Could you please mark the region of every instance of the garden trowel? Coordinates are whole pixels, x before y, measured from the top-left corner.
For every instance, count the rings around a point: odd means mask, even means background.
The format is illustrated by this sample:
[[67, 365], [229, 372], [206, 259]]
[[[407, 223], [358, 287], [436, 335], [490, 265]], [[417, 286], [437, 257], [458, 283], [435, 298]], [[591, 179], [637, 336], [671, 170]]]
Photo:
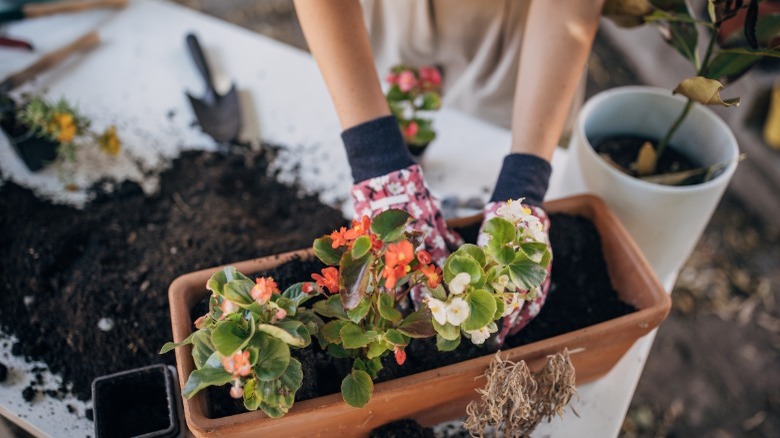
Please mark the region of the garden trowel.
[[196, 36], [188, 33], [186, 40], [189, 51], [196, 65], [206, 84], [206, 89], [203, 98], [197, 98], [187, 93], [198, 121], [203, 131], [220, 143], [235, 143], [241, 130], [241, 118], [238, 94], [234, 83], [225, 95], [220, 95], [216, 92], [210, 68]]

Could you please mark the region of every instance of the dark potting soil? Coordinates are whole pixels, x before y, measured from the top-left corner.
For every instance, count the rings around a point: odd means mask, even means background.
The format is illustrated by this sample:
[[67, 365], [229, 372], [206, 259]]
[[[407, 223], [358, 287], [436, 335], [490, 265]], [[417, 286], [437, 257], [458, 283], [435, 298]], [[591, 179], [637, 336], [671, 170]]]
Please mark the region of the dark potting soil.
[[[102, 194], [82, 211], [41, 201], [30, 191], [8, 182], [0, 188], [0, 315], [0, 328], [20, 339], [12, 346], [13, 353], [45, 361], [52, 371], [60, 374], [80, 399], [89, 399], [91, 381], [98, 376], [156, 363], [174, 364], [174, 354], [158, 355], [160, 347], [172, 337], [167, 295], [168, 285], [179, 275], [213, 266], [310, 246], [313, 239], [344, 224], [340, 211], [322, 205], [315, 196], [303, 196], [297, 187], [284, 186], [267, 173], [268, 162], [264, 154], [227, 155], [205, 152], [188, 152], [173, 162], [173, 167], [161, 175], [161, 190], [155, 197], [145, 197], [138, 186], [127, 182], [111, 195]], [[104, 317], [114, 324], [109, 331], [99, 330], [98, 323]]]
[[8, 368], [5, 364], [1, 363], [0, 364], [0, 383], [5, 382], [8, 376]]
[[[654, 146], [658, 144], [658, 139], [650, 139], [643, 137], [627, 135], [621, 135], [592, 140], [594, 150], [600, 154], [605, 154], [624, 169], [628, 170], [632, 176], [637, 176], [630, 166], [635, 162], [640, 149], [646, 141], [651, 141]], [[702, 165], [693, 161], [687, 156], [677, 151], [673, 145], [668, 145], [657, 164], [657, 175], [694, 169]], [[678, 185], [692, 185], [704, 182], [705, 174], [701, 174], [690, 177]]]
[[[546, 302], [538, 316], [517, 334], [507, 339], [504, 348], [511, 348], [548, 338], [595, 324], [633, 312], [635, 308], [619, 300], [616, 291], [612, 288], [601, 246], [600, 238], [593, 223], [583, 217], [560, 214], [551, 214], [550, 238], [554, 256], [550, 290]], [[487, 346], [477, 346], [465, 341], [453, 352], [437, 352], [434, 338], [414, 341], [406, 348], [407, 360], [403, 366], [398, 366], [391, 354], [383, 358], [383, 367], [376, 382], [391, 380], [493, 353]], [[292, 354], [302, 362], [304, 373], [303, 387], [296, 393], [296, 402], [339, 392], [341, 380], [351, 371], [351, 359], [335, 359], [323, 353], [317, 343], [313, 342], [308, 348], [292, 350]], [[218, 388], [209, 388], [208, 395], [212, 418], [216, 418], [244, 412], [242, 402], [229, 398], [227, 386]], [[280, 286], [308, 280], [311, 270], [297, 259], [270, 273]], [[458, 231], [468, 241], [475, 241], [478, 230], [478, 225]], [[205, 307], [192, 314], [198, 316], [205, 312]], [[290, 273], [288, 279], [279, 273]]]

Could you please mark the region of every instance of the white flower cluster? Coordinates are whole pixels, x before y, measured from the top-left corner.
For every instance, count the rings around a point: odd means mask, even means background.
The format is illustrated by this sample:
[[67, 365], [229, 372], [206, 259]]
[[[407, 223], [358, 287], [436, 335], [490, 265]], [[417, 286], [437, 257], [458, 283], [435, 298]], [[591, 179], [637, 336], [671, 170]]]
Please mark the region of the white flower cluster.
[[496, 212], [497, 216], [501, 217], [517, 225], [521, 225], [524, 230], [524, 238], [530, 241], [544, 243], [548, 243], [548, 239], [544, 230], [544, 226], [538, 217], [532, 214], [531, 209], [522, 205], [523, 198], [516, 200], [510, 200], [505, 204], [498, 208]]
[[458, 273], [450, 283], [450, 290], [452, 296], [448, 301], [444, 302], [433, 297], [426, 298], [427, 305], [437, 323], [444, 325], [448, 323], [456, 327], [461, 325], [468, 317], [470, 313], [470, 309], [467, 302], [461, 298], [457, 296], [463, 293], [471, 280], [469, 274], [465, 273]]

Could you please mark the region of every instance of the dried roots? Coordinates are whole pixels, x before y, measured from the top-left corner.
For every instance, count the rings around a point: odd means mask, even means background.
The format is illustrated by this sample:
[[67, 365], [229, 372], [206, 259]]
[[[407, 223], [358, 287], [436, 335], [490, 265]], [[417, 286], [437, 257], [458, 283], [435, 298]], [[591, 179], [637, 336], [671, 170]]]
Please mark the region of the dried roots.
[[575, 385], [575, 371], [569, 357], [568, 350], [548, 357], [548, 361], [542, 370], [532, 373], [523, 360], [517, 363], [502, 359], [498, 353], [485, 374], [487, 382], [484, 388], [476, 390], [481, 394], [481, 401], [470, 403], [467, 408], [468, 417], [464, 425], [472, 436], [482, 437], [488, 429], [495, 429], [497, 435], [501, 434], [505, 437], [524, 437], [529, 435], [542, 420], [550, 420], [554, 414], [562, 415], [565, 407], [576, 392]]

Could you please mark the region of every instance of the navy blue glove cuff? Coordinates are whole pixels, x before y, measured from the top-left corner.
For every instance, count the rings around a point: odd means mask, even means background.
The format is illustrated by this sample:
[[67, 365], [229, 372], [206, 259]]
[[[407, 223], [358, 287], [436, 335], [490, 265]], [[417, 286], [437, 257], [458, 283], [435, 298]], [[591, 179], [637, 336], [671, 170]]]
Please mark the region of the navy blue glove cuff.
[[500, 202], [525, 197], [524, 203], [537, 206], [541, 206], [548, 187], [551, 173], [551, 164], [543, 158], [530, 154], [509, 154], [505, 158], [490, 202]]
[[362, 123], [342, 132], [341, 136], [344, 143], [354, 182], [357, 183], [398, 170], [402, 169], [414, 164], [402, 137], [396, 118], [392, 116], [385, 116]]

